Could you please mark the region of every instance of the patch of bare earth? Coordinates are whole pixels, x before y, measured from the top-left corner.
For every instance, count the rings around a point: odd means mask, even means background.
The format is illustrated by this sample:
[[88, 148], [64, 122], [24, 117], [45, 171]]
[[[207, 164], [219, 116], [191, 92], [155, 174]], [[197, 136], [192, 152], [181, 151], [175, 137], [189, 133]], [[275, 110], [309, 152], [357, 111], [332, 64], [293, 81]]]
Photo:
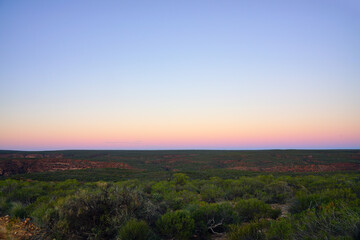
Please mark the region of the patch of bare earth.
[[14, 174], [30, 173], [37, 172], [55, 171], [68, 170], [73, 170], [93, 168], [110, 168], [131, 169], [135, 169], [125, 163], [119, 162], [106, 162], [83, 160], [75, 159], [53, 158], [38, 158], [34, 159], [30, 158], [19, 158], [17, 159], [8, 159], [0, 161], [0, 176], [4, 175], [7, 176]]
[[6, 239], [6, 227], [2, 225], [0, 225], [0, 239]]
[[224, 233], [220, 234], [213, 234], [211, 237], [212, 240], [225, 240], [226, 238], [226, 234]]
[[34, 236], [40, 233], [40, 232], [39, 228], [34, 225], [28, 218], [23, 221], [19, 219], [12, 219], [8, 217], [10, 216], [3, 216], [5, 217], [0, 217], [0, 239], [7, 240], [21, 240], [30, 239]]
[[286, 217], [289, 213], [290, 204], [270, 204], [273, 209], [280, 209], [281, 211], [281, 215], [278, 217]]

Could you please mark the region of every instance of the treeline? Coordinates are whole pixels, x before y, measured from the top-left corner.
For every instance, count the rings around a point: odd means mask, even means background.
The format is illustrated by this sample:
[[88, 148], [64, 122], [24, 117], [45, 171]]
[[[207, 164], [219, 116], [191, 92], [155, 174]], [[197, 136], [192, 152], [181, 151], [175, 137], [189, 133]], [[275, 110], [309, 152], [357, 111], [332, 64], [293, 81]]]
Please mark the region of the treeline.
[[176, 239], [180, 240], [193, 239], [209, 239], [215, 236], [225, 236], [229, 240], [246, 239], [291, 239], [295, 240], [306, 239], [360, 239], [360, 174], [337, 174], [326, 176], [309, 175], [305, 176], [281, 176], [263, 175], [233, 179], [223, 179], [215, 176], [207, 180], [190, 180], [186, 174], [176, 173], [167, 181], [145, 181], [133, 180], [118, 182], [81, 183], [75, 180], [56, 182], [25, 181], [8, 179], [0, 182], [0, 214], [20, 218], [30, 217], [42, 229], [42, 233], [34, 237], [34, 239], [100, 239], [135, 240]]

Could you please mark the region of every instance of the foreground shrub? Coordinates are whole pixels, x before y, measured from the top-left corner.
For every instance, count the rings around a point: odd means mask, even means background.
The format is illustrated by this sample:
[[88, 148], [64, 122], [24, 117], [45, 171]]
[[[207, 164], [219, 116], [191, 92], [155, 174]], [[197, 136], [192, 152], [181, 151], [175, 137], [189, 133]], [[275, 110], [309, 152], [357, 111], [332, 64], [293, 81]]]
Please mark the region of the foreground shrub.
[[47, 224], [53, 236], [63, 239], [113, 239], [117, 235], [118, 227], [128, 220], [139, 215], [146, 217], [143, 210], [144, 201], [140, 193], [136, 190], [127, 189], [118, 187], [114, 187], [110, 184], [104, 183], [97, 183], [95, 188], [82, 189], [73, 195], [58, 199], [53, 208], [54, 212], [49, 212], [44, 208], [39, 214], [45, 213], [48, 217], [40, 219], [44, 220], [43, 225]]
[[307, 194], [303, 192], [299, 192], [293, 201], [290, 208], [290, 212], [293, 213], [299, 213], [308, 209], [311, 209], [316, 208], [322, 205], [325, 205], [331, 202], [335, 201], [348, 202], [354, 201], [358, 198], [356, 198], [356, 194], [354, 193], [349, 189], [343, 188], [345, 189], [327, 189], [321, 192], [322, 193]]
[[308, 209], [316, 208], [317, 207], [321, 205], [322, 203], [327, 202], [328, 202], [328, 199], [324, 199], [324, 196], [323, 196], [319, 194], [308, 194], [301, 192], [299, 193], [298, 193], [295, 199], [291, 203], [289, 211], [294, 214], [297, 213], [299, 213]]
[[292, 235], [293, 231], [291, 223], [289, 219], [283, 218], [275, 221], [273, 219], [270, 223], [270, 225], [266, 235], [268, 240], [285, 240], [292, 239]]
[[239, 200], [235, 206], [235, 211], [236, 211], [238, 215], [240, 220], [247, 222], [254, 220], [257, 220], [261, 218], [272, 218], [274, 219], [278, 217], [281, 213], [282, 212], [278, 209], [272, 209], [271, 206], [259, 200], [255, 199], [250, 199], [246, 200]]
[[203, 203], [200, 205], [193, 205], [189, 207], [190, 212], [192, 217], [195, 221], [195, 234], [201, 237], [206, 237], [209, 233], [211, 234], [222, 233], [226, 231], [227, 225], [235, 223], [236, 219], [236, 213], [233, 208], [231, 204], [227, 203], [223, 203], [219, 204], [215, 203], [207, 204], [209, 203]]
[[55, 224], [54, 228], [57, 234], [59, 234], [62, 238], [85, 239], [98, 239], [111, 238], [117, 233], [113, 226], [110, 212], [112, 211], [112, 203], [108, 200], [106, 191], [82, 191], [77, 195], [68, 197], [59, 201], [56, 207], [59, 220]]
[[320, 206], [319, 208], [315, 209], [308, 210], [296, 216], [296, 222], [294, 226], [295, 230], [294, 239], [337, 239], [347, 237], [347, 238], [360, 239], [360, 213], [344, 205], [337, 206], [332, 202], [325, 206]]
[[17, 217], [22, 218], [26, 217], [26, 211], [22, 203], [18, 202], [14, 202], [11, 204], [10, 215], [13, 217]]
[[229, 240], [261, 240], [266, 239], [265, 230], [264, 230], [268, 224], [266, 221], [261, 221], [259, 222], [255, 222], [247, 223], [240, 225], [233, 225], [230, 227], [230, 231], [227, 236]]
[[150, 229], [148, 225], [147, 225], [145, 221], [141, 221], [134, 219], [130, 219], [125, 225], [120, 228], [117, 240], [144, 240], [149, 239], [150, 233]]
[[7, 214], [10, 207], [11, 207], [9, 203], [7, 201], [5, 197], [0, 197], [0, 214], [2, 215], [6, 215], [6, 212]]
[[194, 231], [195, 225], [194, 226], [194, 221], [191, 217], [189, 212], [184, 210], [178, 210], [173, 212], [169, 212], [160, 217], [156, 224], [161, 234], [165, 235], [165, 236], [170, 238], [174, 238], [178, 240], [185, 240], [189, 239], [192, 235]]

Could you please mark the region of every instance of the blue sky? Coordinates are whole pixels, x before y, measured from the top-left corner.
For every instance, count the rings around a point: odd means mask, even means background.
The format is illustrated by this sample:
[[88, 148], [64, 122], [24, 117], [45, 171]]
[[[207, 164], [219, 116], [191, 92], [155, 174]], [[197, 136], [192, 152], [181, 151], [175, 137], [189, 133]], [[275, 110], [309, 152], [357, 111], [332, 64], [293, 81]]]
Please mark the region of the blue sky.
[[[192, 148], [359, 148], [360, 141], [360, 2], [347, 0], [278, 1], [4, 1], [0, 2], [0, 125], [0, 148], [24, 149], [103, 148], [129, 149]], [[138, 145], [118, 145], [106, 146], [107, 142], [136, 142]]]

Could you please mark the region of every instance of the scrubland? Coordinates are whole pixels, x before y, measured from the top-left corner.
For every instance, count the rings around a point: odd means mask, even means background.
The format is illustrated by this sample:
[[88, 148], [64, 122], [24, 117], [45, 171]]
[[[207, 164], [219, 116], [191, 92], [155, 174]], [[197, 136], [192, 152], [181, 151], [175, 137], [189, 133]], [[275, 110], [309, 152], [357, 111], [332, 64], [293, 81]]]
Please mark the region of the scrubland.
[[0, 181], [0, 212], [2, 216], [8, 215], [13, 219], [30, 219], [39, 229], [29, 239], [120, 239], [124, 240], [139, 239], [228, 239], [232, 240], [243, 239], [359, 239], [360, 235], [360, 173], [346, 173], [302, 174], [298, 175], [284, 174], [259, 174], [251, 176], [240, 176], [226, 179], [216, 176], [194, 179], [183, 173], [171, 173], [165, 180], [137, 179], [122, 181], [108, 181], [86, 182], [74, 180], [58, 181], [44, 181], [7, 179]]

